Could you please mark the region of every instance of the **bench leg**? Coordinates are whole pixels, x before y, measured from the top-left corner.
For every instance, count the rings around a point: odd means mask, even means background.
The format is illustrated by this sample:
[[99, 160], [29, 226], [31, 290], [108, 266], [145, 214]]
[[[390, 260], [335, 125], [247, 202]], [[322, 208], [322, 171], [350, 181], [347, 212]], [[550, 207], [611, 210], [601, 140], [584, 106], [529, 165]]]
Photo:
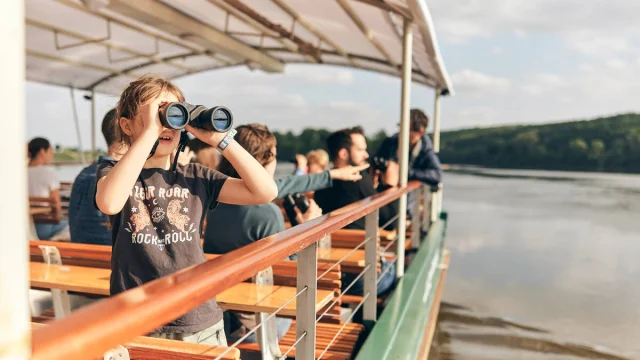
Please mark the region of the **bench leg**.
[[[279, 359], [282, 355], [278, 344], [276, 320], [275, 316], [267, 320], [269, 313], [255, 313], [257, 325], [263, 324], [261, 325], [256, 332], [257, 339], [261, 350], [262, 359], [268, 360], [275, 359]], [[254, 281], [256, 284], [273, 285], [273, 271], [271, 267], [260, 272], [254, 277]]]
[[[71, 313], [71, 308], [70, 299], [67, 290], [51, 289], [52, 299], [55, 316], [58, 319], [66, 316]], [[53, 265], [62, 265], [61, 257], [58, 249], [54, 246], [50, 246], [40, 245], [39, 248], [41, 249], [45, 263]]]

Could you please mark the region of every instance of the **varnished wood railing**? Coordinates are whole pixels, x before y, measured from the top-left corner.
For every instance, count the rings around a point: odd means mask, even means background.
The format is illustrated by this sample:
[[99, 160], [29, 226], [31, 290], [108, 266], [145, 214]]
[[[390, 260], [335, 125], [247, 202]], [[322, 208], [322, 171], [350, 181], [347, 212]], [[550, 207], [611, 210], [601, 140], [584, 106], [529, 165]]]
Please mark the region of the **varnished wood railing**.
[[304, 249], [329, 234], [420, 187], [420, 183], [412, 182], [405, 188], [394, 188], [355, 203], [275, 235], [262, 239], [242, 248], [138, 287], [78, 310], [67, 317], [56, 321], [44, 328], [35, 329], [32, 334], [33, 359], [63, 359], [67, 360], [96, 358], [108, 350], [137, 336], [145, 334], [175, 319], [225, 290], [285, 258]]

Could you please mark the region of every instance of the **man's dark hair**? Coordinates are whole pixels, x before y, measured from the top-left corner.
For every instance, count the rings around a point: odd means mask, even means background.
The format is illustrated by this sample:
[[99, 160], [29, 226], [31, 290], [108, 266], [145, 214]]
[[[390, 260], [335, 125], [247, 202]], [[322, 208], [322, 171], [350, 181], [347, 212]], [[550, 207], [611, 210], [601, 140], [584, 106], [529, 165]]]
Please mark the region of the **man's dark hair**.
[[102, 123], [101, 127], [102, 133], [104, 137], [108, 147], [111, 147], [117, 140], [116, 127], [119, 126], [115, 107], [105, 114]]
[[428, 127], [429, 121], [428, 117], [422, 110], [418, 109], [410, 109], [410, 131], [418, 132], [424, 129], [425, 131]]
[[355, 126], [355, 127], [343, 129], [337, 131], [331, 134], [327, 139], [327, 149], [332, 161], [334, 161], [337, 157], [338, 153], [341, 149], [345, 149], [350, 150], [352, 143], [351, 134], [359, 134], [364, 136], [364, 129], [360, 126]]

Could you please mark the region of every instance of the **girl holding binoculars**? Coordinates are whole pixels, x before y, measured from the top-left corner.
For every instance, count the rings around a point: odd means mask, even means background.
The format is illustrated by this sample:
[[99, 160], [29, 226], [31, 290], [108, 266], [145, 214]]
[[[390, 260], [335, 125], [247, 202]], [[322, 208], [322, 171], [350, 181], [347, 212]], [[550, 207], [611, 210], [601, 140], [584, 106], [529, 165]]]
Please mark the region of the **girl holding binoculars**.
[[[233, 131], [226, 133], [205, 130], [187, 125], [185, 129], [202, 141], [218, 149], [237, 171], [239, 178], [232, 178], [198, 164], [178, 165], [175, 172], [171, 171], [172, 159], [180, 143], [181, 131], [163, 126], [159, 114], [168, 104], [185, 101], [181, 90], [171, 82], [156, 76], [143, 76], [129, 84], [121, 95], [117, 108], [119, 139], [130, 147], [120, 161], [105, 161], [98, 166], [95, 205], [109, 217], [112, 229], [113, 246], [110, 285], [110, 294], [114, 295], [185, 268], [205, 261], [201, 243], [201, 225], [207, 210], [215, 207], [218, 202], [241, 205], [267, 204], [275, 198], [278, 191], [272, 176], [244, 148], [233, 141]], [[226, 345], [221, 310], [213, 298], [153, 332], [151, 336], [217, 345]]]

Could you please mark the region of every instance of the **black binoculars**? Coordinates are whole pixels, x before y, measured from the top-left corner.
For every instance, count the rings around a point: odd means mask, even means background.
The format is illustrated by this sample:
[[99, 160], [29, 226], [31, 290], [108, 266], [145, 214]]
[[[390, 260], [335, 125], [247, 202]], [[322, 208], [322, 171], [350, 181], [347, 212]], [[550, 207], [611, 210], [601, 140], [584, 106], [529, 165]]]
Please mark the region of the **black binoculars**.
[[176, 130], [181, 130], [188, 124], [194, 127], [212, 131], [224, 133], [230, 130], [233, 124], [233, 117], [231, 111], [225, 107], [219, 106], [208, 108], [202, 105], [194, 105], [184, 102], [172, 102], [159, 109], [160, 121], [163, 126], [169, 128]]
[[390, 159], [386, 159], [388, 158], [374, 156], [369, 159], [370, 166], [372, 170], [379, 170], [380, 172], [384, 172], [386, 171], [389, 164]]
[[287, 215], [287, 217], [292, 226], [298, 225], [298, 222], [296, 218], [297, 212], [296, 214], [295, 207], [297, 207], [301, 213], [306, 213], [310, 206], [309, 200], [306, 196], [302, 194], [297, 193], [292, 195], [287, 195], [283, 200], [283, 206]]

